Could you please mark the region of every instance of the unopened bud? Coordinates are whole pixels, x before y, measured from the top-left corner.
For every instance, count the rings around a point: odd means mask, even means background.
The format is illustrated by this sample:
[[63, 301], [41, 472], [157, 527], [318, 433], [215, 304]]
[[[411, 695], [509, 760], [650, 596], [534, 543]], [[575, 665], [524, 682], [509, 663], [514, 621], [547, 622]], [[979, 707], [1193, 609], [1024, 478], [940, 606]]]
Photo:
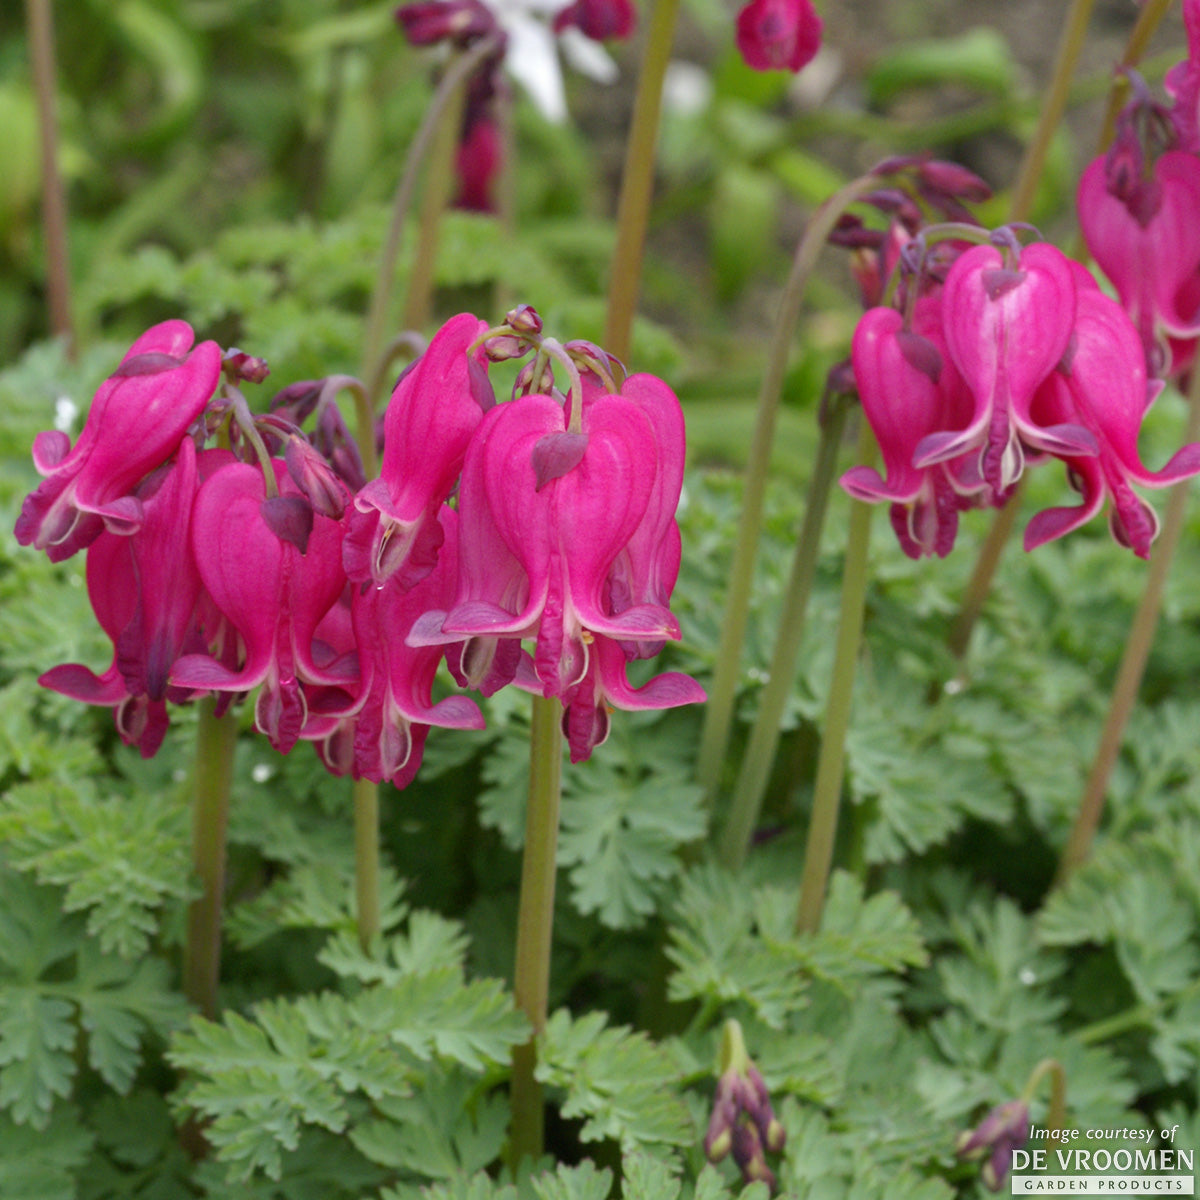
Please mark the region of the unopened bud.
[[269, 373], [269, 367], [265, 359], [248, 354], [235, 348], [232, 348], [225, 352], [222, 362], [222, 368], [228, 378], [233, 382], [242, 381], [258, 384], [264, 381]]
[[543, 323], [541, 317], [531, 305], [525, 304], [520, 304], [508, 312], [505, 317], [505, 324], [516, 333], [531, 336], [541, 335], [543, 329]]
[[344, 513], [347, 496], [346, 490], [329, 464], [302, 436], [294, 435], [288, 439], [285, 451], [285, 460], [289, 474], [315, 511], [323, 516], [340, 519]]

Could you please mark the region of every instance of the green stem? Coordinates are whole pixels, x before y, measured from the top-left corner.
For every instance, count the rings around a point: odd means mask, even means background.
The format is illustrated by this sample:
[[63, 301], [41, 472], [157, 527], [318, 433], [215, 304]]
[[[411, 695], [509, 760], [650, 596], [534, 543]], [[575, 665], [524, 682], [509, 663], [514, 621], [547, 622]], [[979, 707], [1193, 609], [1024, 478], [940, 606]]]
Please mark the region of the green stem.
[[[796, 932], [813, 933], [819, 929], [833, 854], [844, 771], [845, 743], [862, 634], [868, 576], [868, 559], [870, 528], [873, 506], [854, 500], [851, 506], [835, 658], [821, 742], [796, 923]], [[876, 448], [868, 423], [864, 419], [859, 432], [857, 462], [869, 463], [874, 460]]]
[[845, 401], [836, 397], [826, 419], [822, 422], [814, 471], [809, 484], [805, 514], [784, 596], [781, 622], [767, 680], [760, 699], [758, 712], [738, 778], [720, 849], [720, 860], [733, 871], [741, 868], [761, 809], [763, 797], [780, 738], [780, 724], [794, 680], [795, 666], [804, 632], [808, 602], [815, 573], [822, 530], [847, 412]]
[[617, 213], [617, 235], [613, 258], [603, 347], [620, 360], [628, 360], [633, 320], [639, 291], [647, 224], [653, 188], [656, 143], [659, 129], [663, 83], [673, 41], [680, 0], [655, 0], [646, 38], [627, 146]]
[[217, 999], [220, 959], [221, 927], [229, 801], [237, 734], [237, 721], [230, 716], [216, 717], [213, 698], [199, 700], [199, 718], [193, 774], [193, 867], [201, 882], [202, 895], [189, 905], [183, 971], [185, 996], [206, 1018], [215, 1019], [218, 1009]]
[[530, 780], [518, 915], [514, 994], [518, 1008], [528, 1017], [533, 1032], [529, 1042], [514, 1049], [512, 1060], [510, 1161], [513, 1167], [524, 1157], [539, 1158], [544, 1144], [544, 1115], [541, 1086], [535, 1077], [536, 1038], [545, 1027], [547, 1015], [561, 787], [562, 751], [562, 706], [555, 698], [533, 697], [530, 754]]
[[425, 186], [419, 213], [416, 243], [405, 298], [403, 327], [414, 330], [423, 329], [430, 320], [434, 287], [434, 274], [442, 214], [450, 202], [454, 173], [454, 162], [461, 132], [466, 80], [451, 91], [440, 113], [431, 144]]
[[1009, 220], [1015, 222], [1027, 220], [1031, 211], [1051, 141], [1064, 113], [1072, 79], [1083, 47], [1094, 0], [1073, 0], [1063, 26], [1052, 75], [1034, 137], [1027, 147], [1011, 200]]
[[334, 374], [326, 378], [317, 401], [318, 414], [342, 390], [349, 390], [354, 400], [357, 431], [356, 440], [365, 476], [368, 481], [377, 477], [379, 467], [375, 436], [374, 413], [367, 386], [354, 376]]
[[58, 129], [56, 105], [56, 72], [52, 0], [26, 0], [26, 17], [33, 84], [37, 107], [40, 139], [42, 190], [42, 218], [45, 243], [47, 299], [51, 331], [65, 340], [68, 357], [74, 359], [76, 352], [71, 296], [65, 191], [58, 163]]
[[702, 732], [696, 772], [711, 804], [720, 785], [720, 770], [728, 744], [748, 618], [754, 564], [761, 530], [764, 499], [776, 419], [789, 352], [807, 284], [818, 258], [839, 217], [857, 199], [880, 185], [877, 177], [868, 175], [854, 181], [839, 191], [813, 214], [801, 239], [780, 303], [757, 403], [756, 422], [746, 470], [746, 479], [730, 577], [722, 634]]
[[1056, 1132], [1060, 1133], [1065, 1129], [1066, 1119], [1066, 1073], [1064, 1067], [1057, 1059], [1048, 1058], [1040, 1061], [1033, 1069], [1024, 1088], [1021, 1099], [1028, 1106], [1043, 1078], [1049, 1075], [1051, 1082], [1051, 1089], [1045, 1121], [1045, 1126], [1052, 1134]]
[[375, 380], [382, 377], [377, 367], [386, 341], [386, 326], [404, 228], [420, 168], [428, 153], [443, 112], [474, 69], [496, 48], [495, 40], [490, 37], [464, 53], [450, 65], [440, 81], [420, 127], [409, 149], [393, 201], [390, 223], [368, 311], [361, 376], [365, 380]]
[[1180, 1005], [1200, 992], [1200, 978], [1196, 978], [1180, 991], [1151, 1003], [1142, 1003], [1109, 1017], [1093, 1022], [1074, 1031], [1072, 1037], [1083, 1045], [1091, 1045], [1103, 1042], [1134, 1029], [1147, 1026], [1170, 1007]]
[[380, 858], [378, 785], [369, 780], [360, 779], [354, 781], [355, 877], [356, 919], [360, 944], [366, 952], [381, 932], [379, 888]]
[[[1170, 494], [1160, 534], [1152, 550], [1143, 593], [1130, 628], [1096, 752], [1075, 819], [1061, 857], [1055, 885], [1062, 885], [1088, 856], [1099, 824], [1111, 775], [1118, 757], [1126, 725], [1137, 697], [1155, 635], [1167, 575], [1183, 530], [1188, 491], [1187, 483], [1177, 485]], [[1183, 441], [1190, 442], [1200, 439], [1200, 371], [1193, 370], [1189, 391], [1189, 413]]]
[[965, 656], [974, 627], [982, 611], [1003, 551], [1010, 539], [1020, 508], [1019, 499], [1023, 485], [1023, 479], [1018, 481], [1004, 506], [997, 513], [981, 548], [971, 576], [965, 589], [963, 600], [948, 637], [948, 648], [959, 661]]

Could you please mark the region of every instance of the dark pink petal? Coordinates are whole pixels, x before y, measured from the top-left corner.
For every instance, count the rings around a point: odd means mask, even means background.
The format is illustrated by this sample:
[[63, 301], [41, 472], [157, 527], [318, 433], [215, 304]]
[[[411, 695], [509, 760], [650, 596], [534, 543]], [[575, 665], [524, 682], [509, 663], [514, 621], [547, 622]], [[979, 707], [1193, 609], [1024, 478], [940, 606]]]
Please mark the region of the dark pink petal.
[[571, 26], [575, 26], [586, 36], [596, 41], [623, 40], [632, 34], [635, 23], [635, 12], [630, 0], [576, 0], [556, 15], [553, 24], [554, 32], [559, 33]]
[[1194, 305], [1194, 281], [1200, 269], [1200, 173], [1200, 160], [1195, 155], [1174, 151], [1163, 154], [1154, 164], [1154, 177], [1162, 196], [1156, 213], [1144, 226], [1126, 205], [1108, 191], [1104, 158], [1096, 159], [1084, 171], [1077, 194], [1080, 225], [1091, 254], [1114, 285], [1141, 336], [1148, 356], [1158, 356], [1154, 368], [1164, 370], [1171, 366], [1164, 343], [1166, 335], [1194, 339], [1200, 332], [1200, 315]]
[[[460, 314], [447, 322], [433, 338], [427, 350], [399, 380], [384, 417], [384, 448], [380, 478], [357, 494], [347, 542], [346, 571], [352, 581], [381, 583], [396, 571], [407, 570], [405, 582], [409, 587], [433, 567], [441, 537], [437, 530], [437, 510], [449, 496], [462, 469], [467, 448], [484, 415], [471, 377], [469, 347], [488, 326], [469, 313]], [[486, 365], [482, 349], [473, 352], [477, 367]]]
[[823, 25], [810, 0], [752, 0], [739, 11], [737, 19], [737, 45], [746, 63], [756, 70], [787, 70], [798, 72], [815, 56], [820, 46]]
[[206, 342], [192, 349], [193, 333], [188, 323], [176, 320], [154, 326], [134, 343], [117, 372], [102, 384], [93, 399], [84, 428], [70, 451], [65, 453], [60, 436], [44, 435], [35, 441], [35, 465], [49, 477], [25, 502], [15, 529], [20, 544], [33, 544], [58, 561], [91, 543], [105, 522], [116, 533], [131, 533], [141, 521], [140, 509], [129, 494], [138, 481], [173, 456], [185, 432], [206, 406], [219, 380], [221, 353], [215, 342]]
[[922, 446], [916, 460], [920, 466], [955, 457], [982, 441], [981, 474], [994, 491], [1003, 491], [1021, 475], [1024, 459], [1022, 443], [1051, 453], [1086, 452], [1086, 433], [1073, 442], [1065, 429], [1041, 429], [1028, 414], [1035, 390], [1065, 354], [1074, 323], [1076, 289], [1072, 269], [1066, 257], [1049, 244], [1035, 243], [1022, 250], [1016, 275], [1008, 271], [1001, 287], [998, 272], [1007, 270], [1001, 252], [993, 246], [976, 246], [961, 255], [950, 270], [942, 295], [945, 337], [950, 354], [976, 401], [970, 425], [958, 437]]

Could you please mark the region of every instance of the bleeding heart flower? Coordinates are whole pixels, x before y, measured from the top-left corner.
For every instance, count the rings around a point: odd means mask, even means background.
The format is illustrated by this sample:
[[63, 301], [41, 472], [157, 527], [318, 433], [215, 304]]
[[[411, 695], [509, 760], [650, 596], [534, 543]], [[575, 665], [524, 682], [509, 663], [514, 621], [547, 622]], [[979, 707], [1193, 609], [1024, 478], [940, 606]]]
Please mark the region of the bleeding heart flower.
[[1026, 447], [1058, 456], [1095, 454], [1095, 436], [1077, 424], [1040, 425], [1029, 413], [1035, 391], [1066, 354], [1074, 325], [1076, 287], [1071, 263], [1059, 250], [1043, 242], [1024, 247], [1010, 263], [994, 245], [978, 245], [960, 255], [948, 273], [942, 295], [943, 331], [950, 356], [974, 398], [974, 412], [964, 429], [927, 434], [916, 447], [912, 464], [919, 469], [958, 458], [970, 450], [979, 450], [979, 474], [998, 496], [1014, 484], [1023, 471]]
[[145, 758], [156, 753], [168, 726], [165, 700], [183, 701], [190, 693], [168, 685], [170, 668], [182, 654], [203, 648], [197, 610], [203, 586], [188, 543], [192, 508], [198, 485], [196, 452], [191, 439], [182, 440], [175, 463], [154, 474], [136, 493], [144, 514], [141, 527], [131, 537], [102, 532], [86, 553], [88, 594], [99, 623], [115, 645], [112, 666], [100, 677], [78, 663], [58, 666], [39, 677], [41, 685], [86, 703], [112, 706], [119, 733], [127, 744], [136, 744]]
[[1071, 478], [1084, 497], [1082, 506], [1051, 508], [1034, 516], [1025, 533], [1026, 550], [1059, 537], [1085, 523], [1100, 510], [1106, 497], [1111, 497], [1110, 526], [1115, 539], [1145, 559], [1159, 527], [1155, 511], [1133, 491], [1132, 483], [1159, 489], [1200, 473], [1200, 444], [1189, 444], [1178, 451], [1160, 472], [1150, 472], [1140, 461], [1137, 444], [1143, 417], [1162, 384], [1148, 384], [1144, 356], [1138, 334], [1123, 308], [1096, 288], [1079, 289], [1075, 346], [1068, 371], [1053, 373], [1044, 384], [1033, 404], [1035, 413], [1050, 421], [1069, 421], [1085, 426], [1094, 434], [1099, 450], [1095, 456], [1065, 458]]
[[84, 427], [73, 448], [64, 432], [50, 431], [39, 434], [33, 444], [33, 460], [39, 472], [48, 478], [25, 499], [14, 530], [19, 543], [43, 549], [53, 561], [62, 561], [93, 542], [106, 527], [115, 534], [129, 535], [142, 523], [142, 504], [132, 493], [136, 483], [174, 456], [186, 430], [202, 412], [216, 388], [221, 368], [221, 351], [215, 342], [207, 341], [192, 349], [194, 337], [191, 327], [180, 319], [155, 325], [135, 341], [115, 373], [96, 391]]
[[849, 494], [866, 502], [891, 501], [891, 522], [905, 553], [911, 557], [948, 554], [956, 536], [959, 511], [973, 502], [971, 497], [989, 489], [981, 478], [970, 488], [962, 480], [967, 462], [939, 462], [918, 469], [913, 462], [917, 446], [927, 437], [947, 431], [960, 431], [972, 417], [972, 397], [947, 353], [941, 329], [941, 296], [934, 294], [917, 302], [913, 329], [906, 329], [902, 315], [892, 308], [872, 308], [858, 321], [852, 343], [852, 366], [863, 409], [880, 446], [886, 470], [886, 481], [874, 468], [858, 466], [842, 476], [840, 483]]
[[443, 550], [433, 571], [410, 589], [404, 589], [394, 578], [380, 588], [357, 588], [353, 594], [351, 611], [354, 639], [358, 649], [361, 677], [355, 704], [323, 730], [318, 720], [313, 731], [322, 735], [319, 750], [329, 769], [378, 782], [386, 780], [401, 788], [411, 781], [419, 767], [429, 726], [469, 729], [483, 728], [485, 722], [477, 706], [466, 697], [452, 696], [433, 704], [432, 686], [442, 655], [441, 647], [413, 647], [405, 641], [417, 617], [430, 608], [443, 608], [454, 594], [457, 553], [457, 514], [445, 506], [439, 515], [446, 535]]
[[1175, 101], [1170, 116], [1178, 138], [1177, 149], [1194, 154], [1200, 154], [1200, 0], [1183, 0], [1182, 9], [1188, 44], [1188, 57], [1168, 71], [1164, 81], [1165, 88]]
[[[204, 585], [215, 605], [237, 632], [244, 652], [240, 670], [201, 654], [187, 655], [176, 661], [170, 680], [178, 686], [228, 693], [243, 692], [262, 685], [256, 705], [256, 725], [282, 753], [288, 753], [301, 733], [309, 713], [304, 683], [352, 689], [357, 676], [353, 663], [318, 664], [313, 653], [314, 634], [323, 617], [337, 601], [347, 581], [342, 568], [342, 523], [315, 514], [305, 553], [273, 532], [264, 515], [265, 487], [262, 473], [256, 466], [235, 462], [222, 467], [201, 486], [193, 510], [192, 546]], [[275, 472], [284, 496], [296, 494], [282, 462], [275, 461]]]
[[1200, 330], [1200, 157], [1179, 150], [1162, 154], [1154, 163], [1152, 178], [1157, 204], [1150, 209], [1135, 209], [1110, 190], [1106, 158], [1097, 158], [1083, 171], [1078, 191], [1079, 222], [1089, 249], [1114, 286], [1140, 334], [1150, 366], [1156, 374], [1175, 375], [1190, 362]]
[[493, 399], [486, 372], [487, 360], [482, 348], [469, 353], [471, 345], [488, 326], [466, 312], [446, 321], [425, 352], [399, 379], [384, 417], [384, 448], [380, 478], [369, 482], [355, 497], [344, 548], [346, 574], [352, 581], [382, 583], [395, 574], [403, 586], [411, 586], [432, 571], [443, 536], [437, 513], [450, 494], [462, 468], [468, 445]]
[[458, 589], [448, 612], [432, 610], [416, 622], [410, 641], [414, 645], [468, 644], [450, 663], [465, 680], [495, 690], [518, 670], [518, 639], [536, 638], [534, 659], [519, 682], [576, 709], [567, 719], [578, 755], [585, 756], [606, 731], [605, 700], [621, 707], [660, 707], [703, 699], [699, 685], [675, 686], [673, 676], [634, 692], [610, 656], [641, 655], [649, 644], [680, 636], [678, 623], [666, 605], [678, 566], [678, 533], [673, 520], [683, 453], [683, 428], [676, 398], [657, 380], [634, 375], [619, 396], [588, 387], [576, 429], [556, 399], [535, 393], [500, 406], [487, 415], [467, 454], [459, 496], [461, 517]]

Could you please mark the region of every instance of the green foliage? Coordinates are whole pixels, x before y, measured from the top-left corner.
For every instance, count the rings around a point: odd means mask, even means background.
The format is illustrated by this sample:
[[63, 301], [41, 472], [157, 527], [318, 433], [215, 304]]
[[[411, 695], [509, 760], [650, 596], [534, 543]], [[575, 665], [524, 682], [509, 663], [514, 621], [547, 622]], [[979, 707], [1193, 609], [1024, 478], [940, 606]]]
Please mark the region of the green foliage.
[[602, 1013], [590, 1013], [575, 1021], [565, 1009], [553, 1013], [538, 1044], [537, 1078], [548, 1085], [566, 1090], [561, 1110], [565, 1118], [584, 1117], [581, 1136], [584, 1141], [617, 1140], [626, 1151], [640, 1145], [684, 1145], [696, 1135], [685, 1108], [673, 1088], [680, 1080], [678, 1067], [664, 1050], [654, 1045], [645, 1035], [623, 1027], [609, 1027]]
[[[1076, 808], [1145, 573], [1099, 529], [1001, 562], [967, 658], [957, 663], [944, 644], [991, 515], [964, 511], [956, 553], [943, 562], [907, 560], [878, 520], [836, 858], [820, 931], [796, 934], [797, 887], [839, 608], [847, 505], [835, 492], [760, 828], [743, 872], [720, 870], [709, 854], [768, 669], [816, 439], [815, 415], [827, 368], [843, 358], [861, 305], [835, 250], [812, 281], [779, 416], [728, 761], [715, 782], [693, 777], [701, 712], [612, 713], [612, 735], [587, 764], [565, 768], [549, 1022], [536, 1042], [548, 1113], [547, 1155], [507, 1167], [511, 1051], [531, 1036], [509, 986], [528, 779], [528, 697], [507, 689], [486, 702], [487, 732], [433, 731], [419, 777], [404, 794], [381, 790], [382, 934], [365, 949], [357, 936], [351, 784], [328, 776], [305, 744], [283, 759], [266, 746], [243, 703], [230, 818], [219, 1021], [189, 1016], [178, 968], [193, 880], [189, 802], [193, 709], [172, 705], [172, 731], [152, 762], [121, 746], [110, 715], [40, 688], [36, 678], [56, 662], [108, 670], [115, 650], [91, 614], [83, 555], [58, 565], [16, 544], [11, 528], [37, 477], [28, 450], [40, 430], [79, 431], [94, 392], [137, 332], [170, 315], [271, 362], [251, 406], [291, 381], [360, 369], [364, 319], [397, 180], [442, 64], [395, 33], [392, 2], [336, 6], [327, 0], [88, 0], [59, 22], [60, 161], [67, 176], [78, 357], [45, 338], [35, 102], [18, 5], [0, 16], [0, 117], [6, 156], [0, 187], [0, 917], [0, 1197], [10, 1200], [733, 1200], [768, 1200], [768, 1188], [702, 1159], [722, 1021], [737, 1017], [788, 1140], [768, 1161], [787, 1200], [945, 1200], [982, 1195], [974, 1167], [954, 1160], [956, 1134], [1023, 1089], [1040, 1060], [1064, 1065], [1071, 1125], [1180, 1127], [1177, 1145], [1200, 1143], [1200, 703], [1192, 698], [1200, 665], [1200, 518], [1190, 518], [1094, 855], [1064, 886], [1052, 888], [1055, 863]], [[835, 52], [798, 79], [749, 70], [730, 46], [730, 10], [712, 0], [692, 0], [689, 39], [666, 105], [631, 370], [660, 373], [685, 397], [691, 458], [679, 515], [685, 555], [672, 604], [685, 634], [657, 666], [712, 677], [766, 341], [796, 237], [810, 210], [873, 160], [916, 150], [969, 162], [1001, 191], [983, 218], [1004, 220], [1011, 169], [1040, 109], [1043, 82], [1017, 56], [1033, 5], [993, 6], [986, 28], [934, 27], [938, 6], [877, 4], [826, 25]], [[618, 169], [632, 86], [603, 89], [569, 78], [570, 121], [547, 123], [517, 87], [510, 111], [510, 212], [444, 214], [435, 266], [437, 316], [533, 302], [554, 334], [604, 342]], [[1112, 53], [1072, 90], [1072, 126], [1050, 145], [1033, 219], [1070, 237], [1080, 132], [1099, 127]], [[1183, 401], [1170, 391], [1148, 416], [1142, 452], [1157, 464], [1175, 448]], [[1022, 515], [1061, 501], [1062, 481], [1041, 473], [1024, 490]], [[397, 312], [419, 233], [409, 218], [397, 268]], [[1183, 24], [1171, 16], [1159, 39], [1183, 55]], [[1030, 1098], [1035, 1123], [1046, 1116], [1045, 1084]], [[1154, 87], [1170, 56], [1143, 64]], [[613, 48], [630, 85], [635, 55]]]
[[87, 912], [87, 934], [98, 938], [100, 951], [131, 959], [143, 954], [159, 925], [161, 905], [167, 899], [186, 900], [192, 898], [186, 805], [179, 801], [163, 803], [163, 797], [134, 790], [117, 792], [102, 800], [91, 794], [91, 788], [44, 780], [16, 785], [0, 797], [0, 834], [13, 867], [33, 873], [40, 882], [65, 886], [64, 910]]
[[150, 1034], [162, 1037], [181, 1022], [185, 1010], [180, 998], [169, 989], [166, 964], [155, 957], [132, 963], [102, 952], [77, 918], [64, 914], [61, 890], [37, 885], [8, 868], [0, 870], [0, 1106], [18, 1123], [44, 1130], [51, 1121], [57, 1101], [70, 1095], [83, 1059], [114, 1092], [127, 1094], [142, 1059], [142, 1044]]

